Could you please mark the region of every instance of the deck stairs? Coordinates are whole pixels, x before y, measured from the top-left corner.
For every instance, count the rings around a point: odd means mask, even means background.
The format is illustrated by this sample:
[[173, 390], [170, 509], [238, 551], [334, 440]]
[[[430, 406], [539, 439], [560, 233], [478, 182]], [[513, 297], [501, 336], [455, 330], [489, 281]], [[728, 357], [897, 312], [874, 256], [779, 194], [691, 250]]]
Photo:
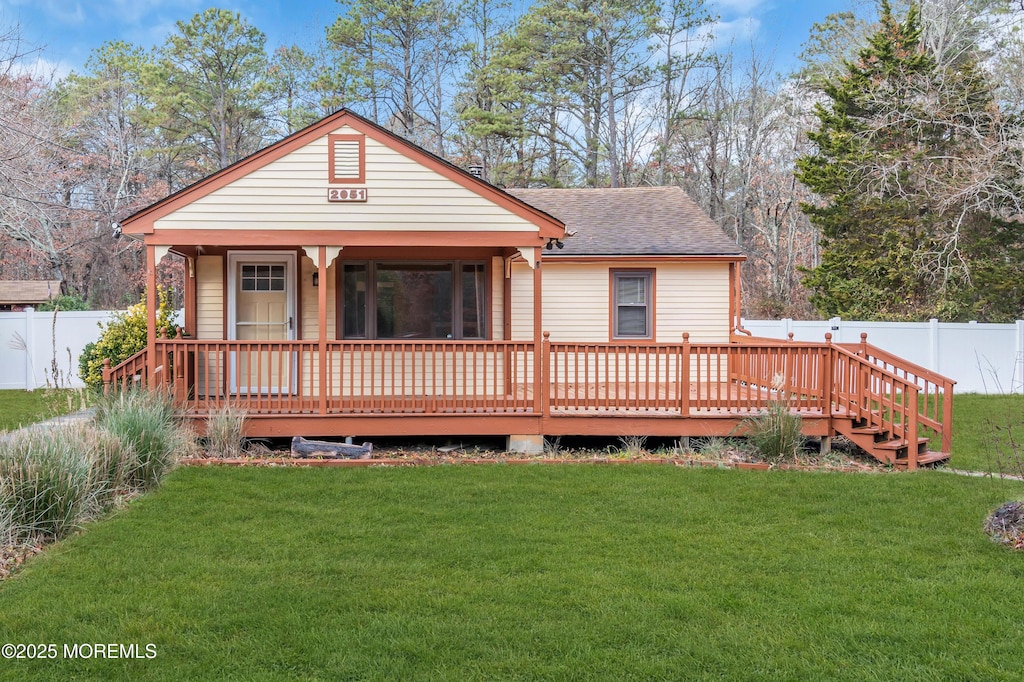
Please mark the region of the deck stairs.
[[[838, 416], [832, 421], [836, 431], [847, 438], [864, 451], [884, 464], [891, 465], [898, 469], [908, 469], [910, 446], [906, 438], [894, 438], [888, 429], [883, 426], [872, 425], [868, 420]], [[916, 444], [917, 466], [933, 465], [945, 462], [950, 458], [950, 454], [929, 449], [930, 438], [919, 437]]]

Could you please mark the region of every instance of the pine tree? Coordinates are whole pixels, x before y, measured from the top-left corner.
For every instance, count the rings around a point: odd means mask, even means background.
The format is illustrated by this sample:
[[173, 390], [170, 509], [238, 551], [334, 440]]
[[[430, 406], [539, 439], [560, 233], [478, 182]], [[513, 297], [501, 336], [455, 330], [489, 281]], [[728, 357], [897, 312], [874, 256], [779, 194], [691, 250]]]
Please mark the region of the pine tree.
[[[822, 261], [803, 280], [819, 313], [861, 319], [1011, 319], [1019, 313], [1024, 296], [1021, 246], [1011, 223], [999, 220], [999, 189], [1012, 179], [1000, 174], [1000, 156], [1007, 129], [977, 63], [967, 58], [940, 68], [922, 43], [919, 10], [912, 4], [903, 22], [894, 17], [888, 2], [883, 2], [879, 27], [855, 62], [847, 63], [844, 74], [825, 83], [826, 102], [817, 104], [818, 129], [808, 135], [818, 151], [797, 161], [797, 178], [822, 198], [802, 208], [822, 233]], [[992, 302], [990, 291], [996, 283], [1006, 295]]]

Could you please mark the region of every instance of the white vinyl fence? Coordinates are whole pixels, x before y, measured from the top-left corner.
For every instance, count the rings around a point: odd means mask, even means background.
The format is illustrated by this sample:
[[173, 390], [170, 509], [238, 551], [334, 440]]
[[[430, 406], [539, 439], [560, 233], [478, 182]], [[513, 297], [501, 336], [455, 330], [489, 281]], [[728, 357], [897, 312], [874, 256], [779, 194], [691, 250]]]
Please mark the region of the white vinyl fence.
[[868, 343], [957, 381], [955, 392], [960, 393], [1024, 393], [1024, 320], [1012, 324], [962, 323], [940, 323], [936, 320], [920, 323], [875, 322], [852, 321], [833, 318], [825, 321], [763, 320], [742, 320], [743, 327], [756, 336], [785, 339], [791, 331], [795, 341], [823, 341], [826, 333], [830, 333], [836, 343], [859, 343], [861, 333], [866, 333]]
[[0, 312], [0, 389], [20, 389], [31, 390], [48, 387], [80, 387], [84, 385], [78, 375], [78, 359], [85, 345], [98, 339], [101, 332], [98, 323], [108, 323], [113, 313], [109, 311], [81, 311], [41, 312], [28, 309], [23, 312]]
[[[837, 343], [858, 343], [861, 333], [867, 333], [869, 343], [955, 380], [957, 393], [1024, 393], [1024, 320], [1012, 324], [940, 323], [934, 320], [922, 323], [865, 322], [834, 319], [824, 321], [764, 320], [744, 320], [742, 325], [755, 336], [785, 339], [791, 331], [796, 341], [823, 341], [826, 333], [831, 333]], [[100, 338], [99, 323], [109, 321], [113, 313], [109, 311], [39, 312], [29, 310], [24, 312], [0, 312], [0, 389], [32, 389], [50, 386], [79, 387], [83, 385], [78, 375], [78, 358], [85, 345]]]

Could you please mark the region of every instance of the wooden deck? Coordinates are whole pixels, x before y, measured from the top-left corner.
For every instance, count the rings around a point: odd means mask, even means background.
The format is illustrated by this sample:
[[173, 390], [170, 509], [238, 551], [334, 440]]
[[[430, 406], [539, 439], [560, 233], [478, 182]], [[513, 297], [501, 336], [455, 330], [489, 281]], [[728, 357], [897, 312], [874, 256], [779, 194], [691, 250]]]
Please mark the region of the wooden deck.
[[212, 412], [230, 404], [248, 411], [250, 435], [365, 436], [396, 435], [726, 435], [734, 432], [743, 419], [762, 412], [773, 400], [783, 399], [804, 421], [804, 433], [814, 436], [846, 435], [874, 456], [894, 464], [902, 457], [911, 469], [932, 450], [949, 456], [953, 382], [866, 344], [846, 346], [760, 339], [725, 344], [691, 344], [685, 334], [682, 344], [589, 343], [553, 343], [546, 336], [540, 343], [516, 341], [431, 341], [287, 342], [160, 340], [154, 345], [156, 363], [141, 354], [104, 373], [109, 386], [135, 380], [171, 389], [183, 412], [200, 423]]

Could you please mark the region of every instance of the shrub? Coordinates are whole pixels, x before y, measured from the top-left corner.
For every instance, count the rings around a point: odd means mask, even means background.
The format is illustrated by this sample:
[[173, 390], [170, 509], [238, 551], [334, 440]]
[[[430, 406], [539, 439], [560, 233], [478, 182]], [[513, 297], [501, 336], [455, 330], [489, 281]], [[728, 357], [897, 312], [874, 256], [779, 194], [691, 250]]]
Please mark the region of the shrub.
[[42, 312], [44, 311], [48, 312], [57, 310], [66, 311], [84, 311], [89, 309], [88, 302], [79, 294], [73, 293], [71, 294], [62, 294], [54, 297], [48, 301], [39, 304], [37, 310]]
[[101, 428], [116, 436], [127, 446], [131, 447], [136, 458], [133, 470], [125, 472], [125, 481], [128, 486], [142, 490], [153, 488], [175, 464], [178, 450], [187, 445], [185, 433], [179, 428], [171, 396], [165, 392], [144, 390], [124, 390], [98, 400], [96, 419]]
[[245, 410], [227, 405], [212, 413], [207, 419], [206, 428], [206, 441], [209, 454], [224, 457], [238, 457], [243, 451], [244, 430], [247, 414]]
[[[87, 386], [98, 389], [103, 383], [103, 359], [109, 359], [113, 367], [145, 348], [147, 341], [147, 310], [144, 297], [139, 303], [129, 307], [127, 311], [115, 313], [112, 320], [105, 325], [100, 323], [101, 335], [98, 341], [86, 345], [79, 359], [79, 375]], [[166, 331], [166, 335], [170, 338], [175, 335], [171, 298], [172, 292], [168, 289], [161, 287], [158, 292], [157, 329]]]
[[751, 443], [760, 452], [764, 459], [772, 463], [794, 460], [803, 444], [804, 438], [801, 432], [802, 421], [799, 415], [793, 414], [790, 410], [788, 394], [784, 387], [784, 379], [781, 375], [774, 378], [773, 387], [776, 391], [776, 396], [769, 403], [767, 410], [761, 415], [743, 420], [740, 427]]

